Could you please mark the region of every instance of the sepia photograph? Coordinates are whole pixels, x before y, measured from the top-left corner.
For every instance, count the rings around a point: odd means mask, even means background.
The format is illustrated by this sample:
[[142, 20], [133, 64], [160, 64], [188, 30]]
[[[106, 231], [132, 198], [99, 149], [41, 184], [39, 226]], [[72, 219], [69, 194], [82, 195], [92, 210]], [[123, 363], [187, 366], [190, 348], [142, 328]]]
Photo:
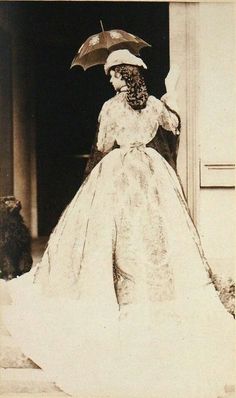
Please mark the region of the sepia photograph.
[[236, 101], [236, 6], [235, 2], [201, 1], [26, 1], [0, 1], [0, 328], [0, 396], [6, 398], [236, 398], [235, 257], [236, 228], [235, 209]]

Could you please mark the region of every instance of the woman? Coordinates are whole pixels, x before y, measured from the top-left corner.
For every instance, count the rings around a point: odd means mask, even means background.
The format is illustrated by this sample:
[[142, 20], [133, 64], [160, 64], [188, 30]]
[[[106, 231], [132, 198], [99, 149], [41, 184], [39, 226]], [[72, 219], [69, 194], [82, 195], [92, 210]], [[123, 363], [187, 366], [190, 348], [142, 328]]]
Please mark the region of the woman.
[[[179, 144], [179, 134], [173, 134], [171, 130], [165, 129], [161, 123], [158, 127], [157, 132], [153, 139], [146, 146], [151, 147], [159, 152], [168, 162], [176, 171], [176, 165], [178, 148]], [[175, 110], [177, 109], [176, 98], [175, 85], [178, 78], [178, 67], [172, 67], [172, 72], [169, 72], [168, 76], [165, 81], [168, 93], [172, 95], [166, 95], [161, 98], [165, 103], [165, 107], [171, 112], [178, 118], [179, 124], [178, 130], [180, 130], [180, 119], [178, 115]], [[95, 138], [95, 142], [93, 144], [91, 154], [87, 163], [85, 173], [85, 177], [90, 173], [93, 168], [102, 158], [105, 154], [98, 150], [97, 146], [98, 130]], [[129, 81], [130, 79], [130, 85], [128, 81], [129, 88], [134, 84], [134, 74], [132, 74], [132, 68], [129, 68], [130, 72]], [[139, 78], [136, 70], [136, 80], [139, 85]], [[112, 55], [112, 57], [117, 57], [117, 52], [115, 51]], [[143, 65], [139, 64], [146, 69], [146, 66], [143, 62]], [[143, 87], [143, 84], [140, 80], [140, 87]], [[113, 62], [111, 56], [109, 59], [112, 64]], [[128, 50], [123, 50], [123, 56], [126, 52]], [[137, 69], [137, 64], [134, 69], [138, 70]], [[168, 97], [168, 106], [166, 103]], [[117, 147], [116, 143], [113, 148]], [[170, 108], [170, 104], [172, 107], [173, 109]], [[145, 88], [146, 91], [146, 85]]]
[[104, 104], [100, 113], [97, 147], [105, 156], [93, 169], [76, 195], [64, 212], [50, 238], [47, 249], [40, 264], [29, 273], [7, 284], [13, 299], [12, 310], [5, 315], [8, 328], [18, 341], [26, 355], [33, 359], [59, 387], [69, 394], [83, 397], [152, 398], [216, 398], [221, 394], [226, 383], [233, 383], [233, 321], [220, 302], [211, 282], [208, 265], [204, 257], [197, 233], [189, 215], [187, 206], [176, 173], [162, 156], [147, 145], [153, 138], [159, 125], [177, 135], [179, 124], [178, 118], [165, 103], [148, 94], [144, 81], [140, 74], [141, 69], [146, 67], [142, 60], [125, 50], [117, 50], [108, 57], [105, 67], [117, 94]]

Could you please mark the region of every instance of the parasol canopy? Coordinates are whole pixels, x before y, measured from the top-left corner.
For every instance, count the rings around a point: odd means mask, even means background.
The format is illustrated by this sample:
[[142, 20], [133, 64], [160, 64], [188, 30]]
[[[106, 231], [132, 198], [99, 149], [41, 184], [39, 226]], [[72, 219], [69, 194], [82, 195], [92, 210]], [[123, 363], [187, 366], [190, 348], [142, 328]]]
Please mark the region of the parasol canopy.
[[84, 70], [96, 65], [101, 64], [105, 64], [107, 58], [109, 54], [113, 51], [121, 49], [127, 49], [135, 55], [139, 55], [140, 49], [144, 47], [150, 47], [152, 46], [137, 36], [134, 35], [123, 30], [115, 29], [115, 30], [103, 31], [99, 33], [93, 35], [88, 38], [82, 45], [78, 51], [72, 62], [71, 67], [78, 65], [78, 66], [82, 66]]

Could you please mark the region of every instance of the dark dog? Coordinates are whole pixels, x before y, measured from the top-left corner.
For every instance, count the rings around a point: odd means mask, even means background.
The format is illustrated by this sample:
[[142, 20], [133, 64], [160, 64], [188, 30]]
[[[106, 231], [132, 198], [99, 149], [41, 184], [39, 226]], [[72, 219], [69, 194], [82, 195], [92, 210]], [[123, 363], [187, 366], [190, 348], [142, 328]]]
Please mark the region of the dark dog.
[[31, 248], [31, 239], [29, 231], [24, 222], [20, 213], [21, 207], [20, 201], [16, 200], [14, 196], [0, 197], [0, 278], [7, 280], [22, 274], [30, 270], [32, 265]]

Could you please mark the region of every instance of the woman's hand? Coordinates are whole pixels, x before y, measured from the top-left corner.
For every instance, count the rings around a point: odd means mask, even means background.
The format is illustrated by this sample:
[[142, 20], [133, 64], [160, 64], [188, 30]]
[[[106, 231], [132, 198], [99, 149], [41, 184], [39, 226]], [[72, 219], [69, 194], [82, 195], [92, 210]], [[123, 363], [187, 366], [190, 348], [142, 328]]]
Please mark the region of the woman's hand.
[[174, 64], [170, 69], [168, 74], [165, 80], [165, 85], [167, 94], [168, 93], [173, 93], [176, 91], [176, 87], [180, 76], [180, 69], [179, 65], [175, 64]]
[[168, 105], [171, 109], [176, 111], [177, 113], [178, 111], [178, 97], [176, 89], [177, 85], [180, 75], [180, 69], [179, 65], [175, 64], [173, 64], [170, 69], [168, 74], [165, 80], [166, 92], [166, 93], [161, 99], [164, 103]]

